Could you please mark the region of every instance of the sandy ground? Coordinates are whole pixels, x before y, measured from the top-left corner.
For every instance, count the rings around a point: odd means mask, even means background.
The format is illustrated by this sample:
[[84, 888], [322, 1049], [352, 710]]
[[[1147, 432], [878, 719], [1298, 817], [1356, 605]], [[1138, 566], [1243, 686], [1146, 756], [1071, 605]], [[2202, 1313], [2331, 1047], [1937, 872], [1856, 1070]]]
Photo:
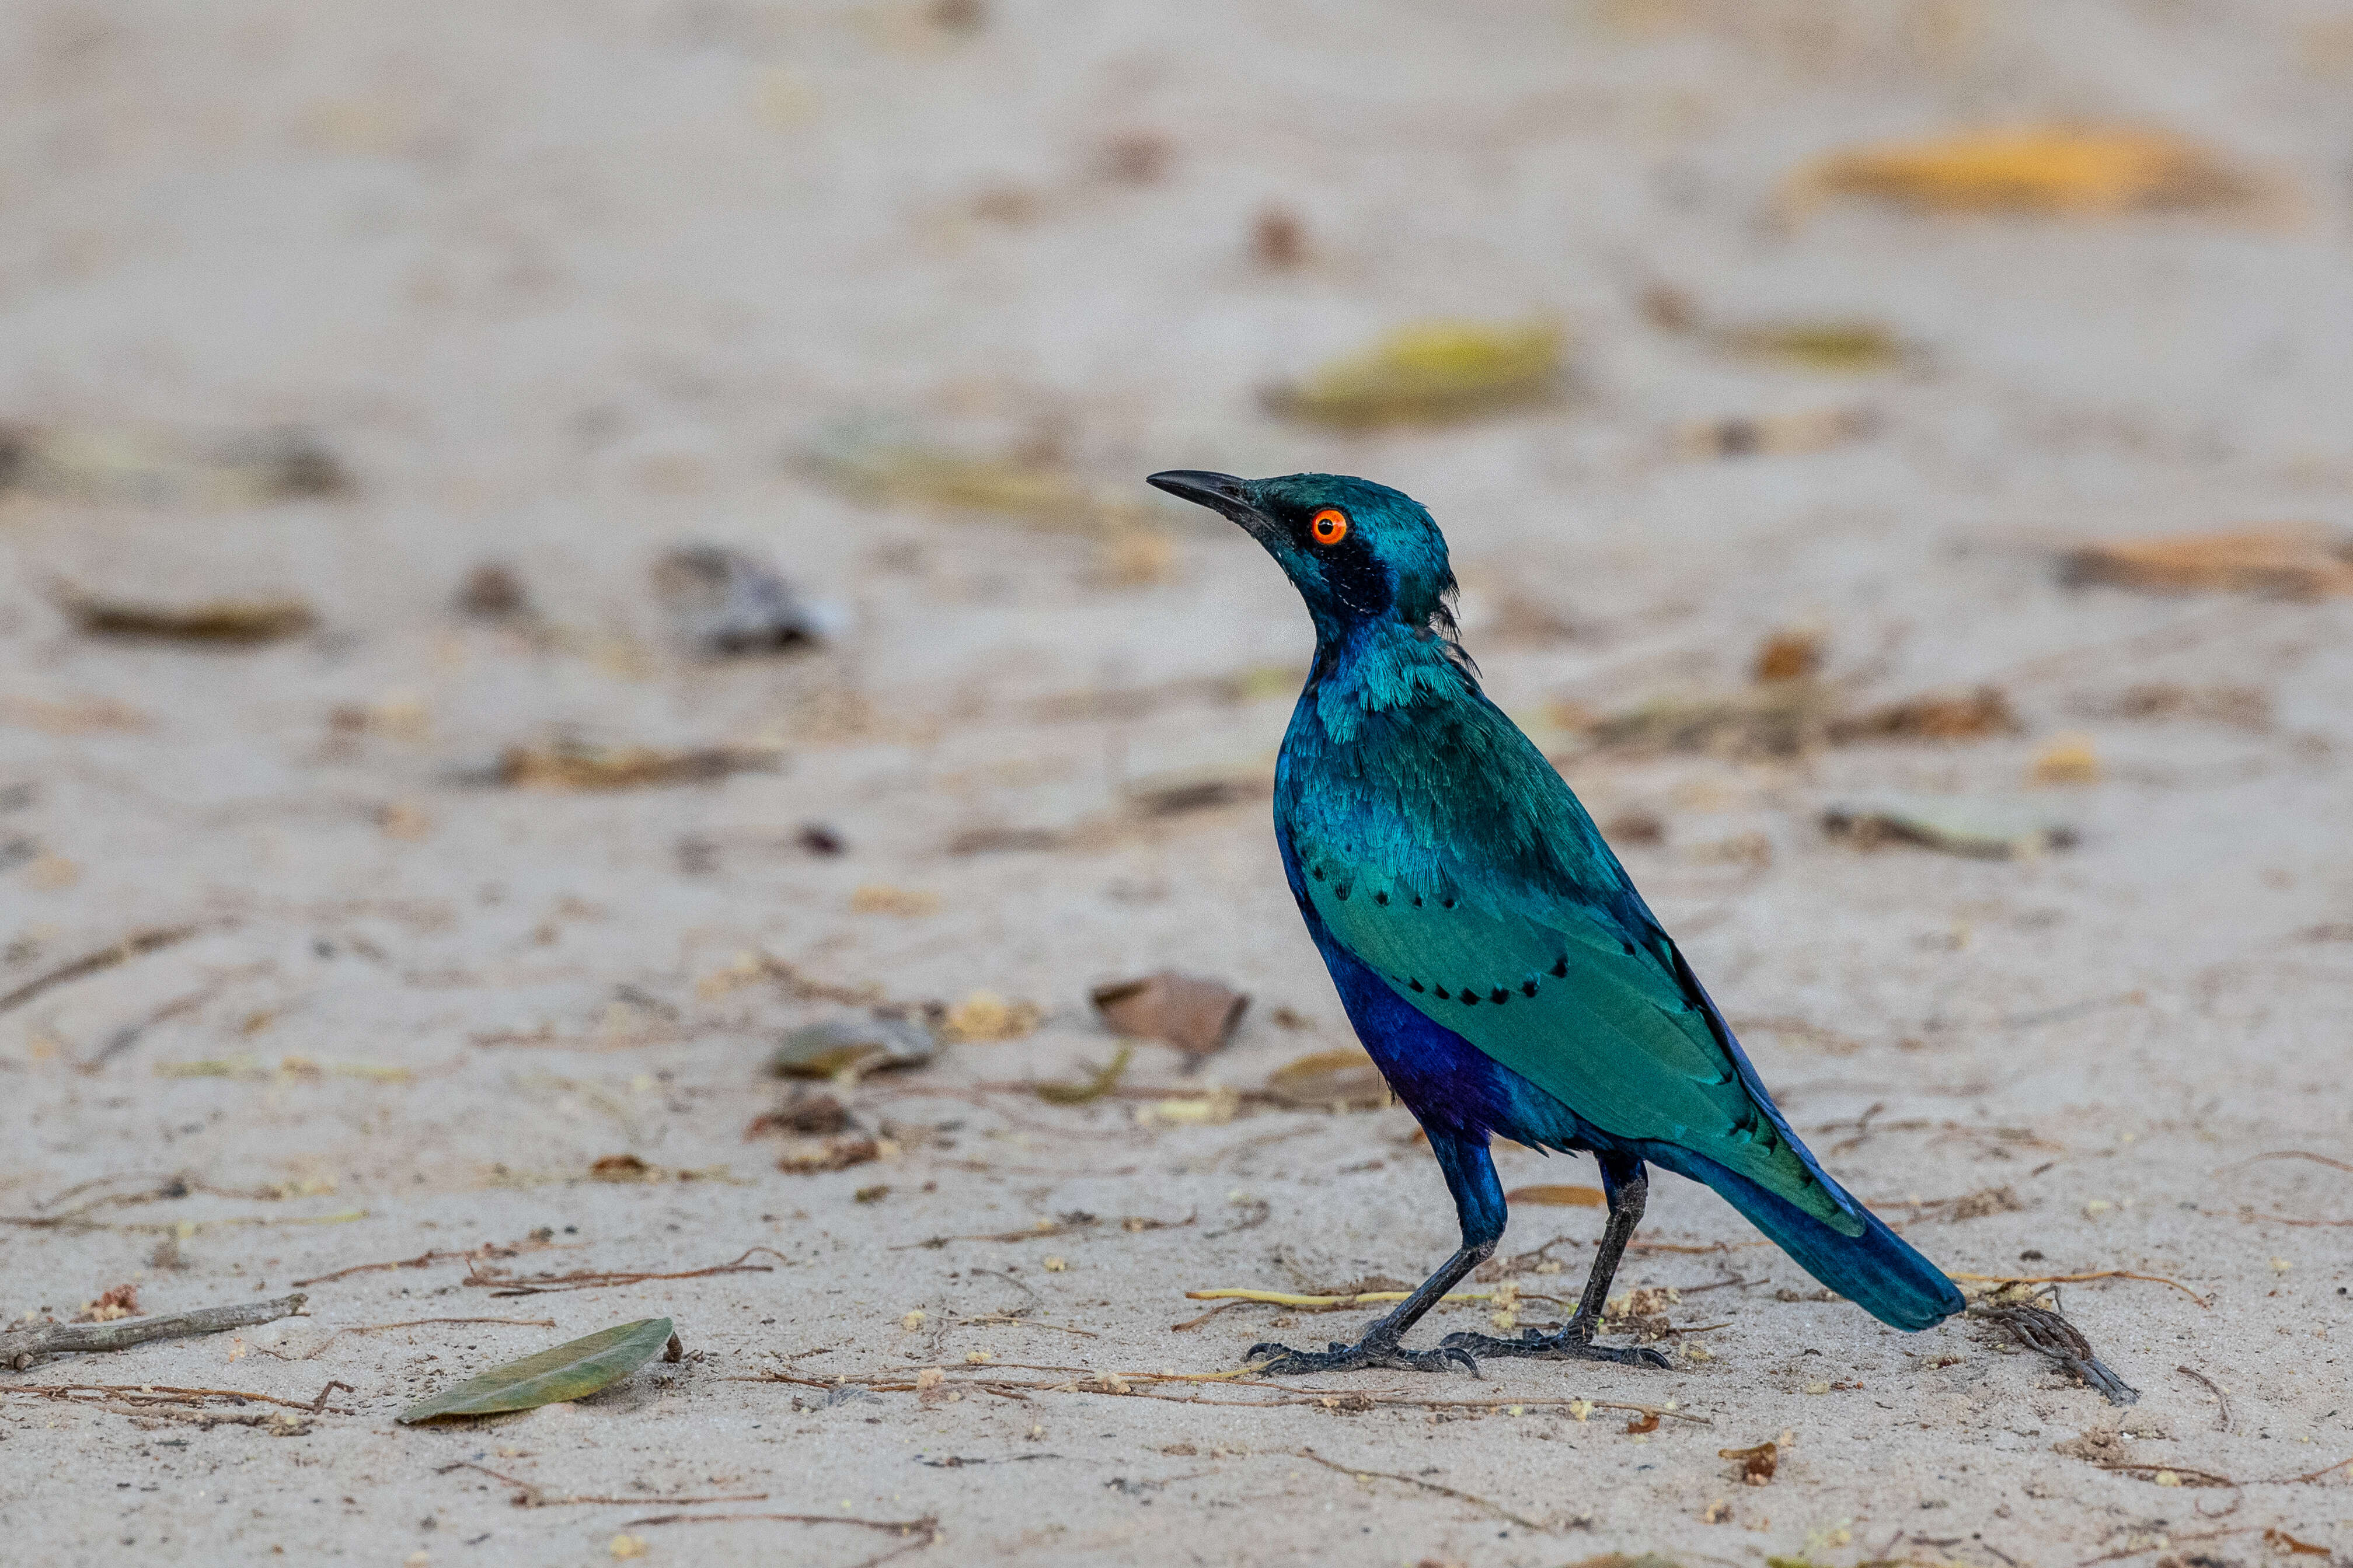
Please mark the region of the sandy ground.
[[[2074, 540], [2270, 521], [2353, 525], [2348, 53], [2340, 13], [2286, 5], [987, 5], [967, 33], [906, 5], [320, 6], [232, 0], [208, 6], [17, 5], [0, 24], [0, 415], [59, 427], [315, 430], [355, 476], [349, 497], [250, 507], [0, 499], [1, 992], [140, 930], [200, 925], [185, 942], [46, 991], [0, 1018], [0, 1210], [74, 1224], [0, 1226], [0, 1312], [63, 1315], [126, 1282], [151, 1313], [256, 1299], [354, 1264], [450, 1255], [311, 1286], [307, 1319], [0, 1373], [0, 1521], [9, 1562], [854, 1563], [923, 1539], [734, 1514], [937, 1521], [920, 1562], [1554, 1563], [1652, 1550], [1692, 1563], [2256, 1563], [2298, 1541], [2353, 1562], [2353, 1479], [2275, 1484], [2351, 1454], [2343, 1169], [2262, 1152], [2353, 1157], [2345, 1087], [2353, 958], [2353, 615], [2345, 605], [2064, 589], [2052, 552]], [[1672, 688], [1736, 687], [1767, 628], [1812, 620], [1859, 692], [2000, 683], [2025, 732], [1967, 744], [1847, 746], [1787, 761], [1561, 752], [1598, 816], [1649, 810], [1667, 831], [1626, 857], [1831, 1169], [1959, 1274], [2142, 1274], [2064, 1287], [2065, 1310], [2143, 1400], [2123, 1411], [1976, 1323], [1903, 1337], [1831, 1300], [1708, 1193], [1663, 1177], [1624, 1284], [1681, 1287], [1674, 1371], [1493, 1363], [1483, 1378], [1330, 1377], [1331, 1403], [1138, 1375], [1227, 1370], [1256, 1339], [1352, 1335], [1361, 1317], [1203, 1310], [1186, 1290], [1420, 1278], [1453, 1244], [1452, 1213], [1402, 1110], [1146, 1123], [1131, 1100], [1065, 1109], [969, 1085], [1074, 1075], [1114, 1048], [1084, 1000], [1092, 984], [1170, 964], [1228, 980], [1257, 999], [1235, 1044], [1196, 1076], [1146, 1045], [1128, 1083], [1247, 1088], [1347, 1029], [1282, 886], [1261, 798], [1150, 820], [1125, 805], [1138, 779], [1265, 763], [1308, 640], [1291, 594], [1248, 541], [1178, 518], [1159, 582], [1114, 588], [1087, 541], [843, 500], [794, 457], [858, 413], [1060, 447], [1075, 472], [1122, 486], [1161, 466], [1361, 471], [1430, 503], [1455, 542], [1472, 648], [1513, 711], [1609, 710]], [[1869, 137], [2050, 115], [2166, 125], [2294, 193], [2275, 211], [2088, 220], [1936, 219], [1845, 206], [1779, 225], [1774, 193], [1805, 157]], [[1266, 418], [1255, 389], [1417, 315], [1542, 312], [1576, 331], [1578, 395], [1567, 405], [1431, 434], [1329, 437]], [[849, 1096], [889, 1159], [797, 1176], [743, 1129], [779, 1094], [762, 1064], [783, 1029], [839, 1012], [743, 956], [902, 1002], [1031, 999], [1045, 1023]], [[817, 654], [708, 666], [664, 640], [646, 567], [689, 538], [757, 548], [855, 622]], [[580, 1405], [432, 1430], [394, 1426], [410, 1398], [575, 1333], [666, 1314], [691, 1353]], [[2073, 850], [1999, 863], [1827, 840], [1824, 805], [1886, 786], [2028, 799], [2078, 826]], [[578, 795], [467, 785], [463, 774], [562, 725], [609, 742], [780, 744], [780, 768], [686, 787]], [[211, 653], [79, 637], [49, 601], [50, 578], [134, 595], [298, 592], [322, 629], [269, 648]], [[1725, 321], [1830, 312], [1883, 320], [1919, 349], [1903, 372], [1847, 380], [1744, 363], [1645, 319], [1656, 280]], [[80, 1381], [331, 1396], [302, 1435], [53, 1403], [25, 1392]], [[1876, 432], [1831, 451], [1716, 462], [1675, 456], [1683, 421], [1860, 405]], [[512, 561], [555, 632], [534, 638], [453, 616], [453, 585], [488, 556]], [[494, 1269], [760, 1270], [500, 1298], [455, 1253], [525, 1243]], [[1594, 1211], [1520, 1207], [1506, 1249], [1569, 1236], [1536, 1296], [1581, 1278]], [[1252, 263], [1250, 223], [1271, 202], [1300, 217], [1308, 258], [1287, 273]], [[2090, 738], [2098, 782], [2030, 789], [2030, 760], [2063, 732]], [[2143, 682], [2256, 694], [2169, 718], [2119, 713]], [[942, 1366], [950, 1398], [818, 1386]], [[1582, 1163], [1504, 1151], [1506, 1184], [1590, 1181]], [[620, 1153], [698, 1180], [590, 1182], [589, 1163]], [[1717, 1453], [1788, 1435], [1769, 1486]], [[535, 1510], [468, 1460], [566, 1499]], [[1988, 1214], [1905, 1205], [1997, 1190]], [[1645, 1434], [1610, 1404], [1672, 1407]]]

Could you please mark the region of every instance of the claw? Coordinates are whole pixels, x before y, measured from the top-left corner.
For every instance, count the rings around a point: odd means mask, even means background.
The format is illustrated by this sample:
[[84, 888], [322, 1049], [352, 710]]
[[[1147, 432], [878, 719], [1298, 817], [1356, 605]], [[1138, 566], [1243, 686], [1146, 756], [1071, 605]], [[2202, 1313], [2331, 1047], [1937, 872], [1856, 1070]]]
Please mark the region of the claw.
[[1314, 1374], [1367, 1368], [1378, 1368], [1438, 1373], [1459, 1367], [1475, 1377], [1480, 1375], [1476, 1359], [1465, 1349], [1450, 1345], [1429, 1351], [1412, 1351], [1368, 1337], [1354, 1346], [1333, 1341], [1324, 1352], [1299, 1351], [1271, 1341], [1252, 1346], [1244, 1360], [1261, 1363], [1258, 1371], [1271, 1376]]
[[1598, 1345], [1571, 1327], [1548, 1337], [1528, 1329], [1514, 1340], [1502, 1340], [1476, 1332], [1460, 1331], [1446, 1336], [1440, 1350], [1452, 1349], [1491, 1356], [1586, 1360], [1657, 1369], [1666, 1369], [1672, 1364], [1664, 1354], [1648, 1348]]

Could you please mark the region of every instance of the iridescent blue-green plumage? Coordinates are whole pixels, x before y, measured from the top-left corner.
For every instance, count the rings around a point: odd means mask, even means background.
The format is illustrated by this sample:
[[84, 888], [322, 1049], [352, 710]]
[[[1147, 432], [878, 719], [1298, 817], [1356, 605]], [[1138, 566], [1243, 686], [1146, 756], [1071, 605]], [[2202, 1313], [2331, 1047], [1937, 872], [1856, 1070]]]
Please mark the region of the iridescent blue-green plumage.
[[[1642, 1163], [1656, 1163], [1715, 1187], [1825, 1283], [1899, 1328], [1926, 1328], [1964, 1304], [1950, 1282], [1822, 1173], [1778, 1110], [1718, 1012], [1558, 772], [1482, 691], [1445, 607], [1452, 585], [1443, 539], [1425, 510], [1403, 494], [1360, 479], [1315, 474], [1246, 482], [1217, 475], [1174, 472], [1153, 482], [1227, 513], [1258, 537], [1297, 584], [1317, 628], [1316, 658], [1288, 729], [1278, 766], [1274, 815], [1286, 875], [1362, 1040], [1430, 1136], [1462, 1214], [1466, 1251], [1482, 1258], [1503, 1228], [1504, 1206], [1485, 1150], [1491, 1132], [1535, 1145], [1595, 1152], [1610, 1192], [1618, 1247], [1641, 1214]], [[1489, 1353], [1604, 1353], [1570, 1345], [1456, 1336]], [[1314, 526], [1317, 516], [1345, 520], [1341, 539], [1325, 542]], [[1615, 1247], [1596, 1269], [1604, 1289]]]

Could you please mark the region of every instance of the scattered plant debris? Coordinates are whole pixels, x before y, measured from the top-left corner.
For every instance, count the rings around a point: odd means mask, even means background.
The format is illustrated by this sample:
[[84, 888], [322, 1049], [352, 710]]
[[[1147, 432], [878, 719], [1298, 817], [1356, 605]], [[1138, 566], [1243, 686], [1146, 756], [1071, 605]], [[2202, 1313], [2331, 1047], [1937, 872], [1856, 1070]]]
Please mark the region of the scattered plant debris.
[[1347, 430], [1395, 425], [1443, 423], [1554, 401], [1560, 394], [1566, 344], [1558, 325], [1542, 321], [1509, 325], [1440, 321], [1419, 323], [1394, 331], [1357, 355], [1326, 364], [1293, 385], [1270, 391], [1266, 400], [1274, 412], [1305, 422]]
[[1272, 770], [1271, 763], [1265, 766], [1214, 764], [1175, 770], [1129, 781], [1123, 791], [1130, 809], [1146, 818], [1169, 817], [1247, 802], [1263, 800], [1271, 790]]
[[1820, 817], [1825, 832], [1867, 850], [1890, 842], [1909, 843], [1971, 858], [2026, 859], [2073, 845], [2077, 837], [2072, 826], [2020, 803], [1968, 796], [1889, 795], [1869, 802], [1834, 805]]
[[151, 928], [131, 933], [112, 944], [81, 955], [31, 978], [0, 996], [0, 1015], [15, 1009], [58, 985], [109, 969], [133, 958], [162, 950], [192, 937], [204, 927], [192, 924], [174, 927]]
[[671, 1319], [648, 1319], [607, 1329], [498, 1367], [402, 1410], [395, 1419], [403, 1426], [448, 1417], [480, 1415], [532, 1409], [549, 1404], [586, 1398], [626, 1377], [676, 1342]]
[[143, 1317], [126, 1317], [114, 1321], [67, 1323], [47, 1321], [0, 1330], [0, 1365], [24, 1370], [44, 1356], [61, 1353], [111, 1352], [160, 1340], [206, 1335], [270, 1322], [299, 1312], [307, 1297], [298, 1292], [269, 1300]]
[[2256, 687], [2189, 687], [2168, 682], [2147, 682], [2128, 687], [2111, 700], [2086, 701], [2080, 710], [2090, 716], [2133, 720], [2192, 719], [2253, 731], [2267, 730], [2274, 721], [2271, 695]]
[[1719, 1458], [1736, 1462], [1739, 1467], [1739, 1477], [1747, 1486], [1759, 1487], [1769, 1484], [1777, 1474], [1780, 1446], [1776, 1441], [1768, 1440], [1749, 1447], [1719, 1449]]
[[503, 562], [484, 562], [470, 569], [453, 597], [453, 607], [461, 616], [495, 623], [519, 623], [538, 618], [520, 574]]
[[1102, 1098], [1116, 1087], [1127, 1068], [1133, 1054], [1133, 1047], [1124, 1041], [1110, 1062], [1099, 1068], [1087, 1068], [1087, 1080], [1077, 1084], [1046, 1082], [1037, 1085], [1036, 1092], [1039, 1099], [1057, 1104], [1074, 1105], [1089, 1103]]
[[110, 1322], [139, 1315], [138, 1287], [132, 1282], [110, 1288], [82, 1308], [73, 1320], [78, 1322]]
[[[518, 1489], [512, 1500], [516, 1507], [535, 1508], [586, 1504], [635, 1506], [718, 1503], [767, 1500], [768, 1493], [714, 1496], [680, 1496], [550, 1495], [533, 1484], [467, 1459], [438, 1468], [437, 1475], [461, 1469], [471, 1470]], [[640, 1555], [638, 1551], [615, 1551], [614, 1556]], [[616, 1542], [635, 1540], [627, 1536], [616, 1536]]]
[[1305, 262], [1309, 250], [1304, 224], [1295, 212], [1282, 206], [1271, 206], [1262, 210], [1253, 222], [1250, 233], [1250, 254], [1258, 265], [1270, 270], [1291, 270]]
[[1757, 323], [1719, 330], [1714, 336], [1723, 349], [1736, 354], [1817, 372], [1852, 374], [1888, 371], [1902, 366], [1910, 356], [1901, 340], [1883, 324], [1861, 320], [1824, 320]]
[[776, 1077], [810, 1079], [855, 1079], [869, 1073], [917, 1068], [931, 1062], [938, 1047], [932, 1030], [918, 1018], [881, 1011], [829, 1018], [791, 1031], [769, 1058], [769, 1071]]
[[1825, 660], [1827, 639], [1824, 630], [1816, 625], [1778, 628], [1764, 637], [1752, 662], [1752, 679], [1758, 684], [1806, 679], [1818, 676]]
[[[1519, 1513], [1486, 1499], [1414, 1476], [1389, 1472], [1359, 1469], [1330, 1461], [1308, 1447], [1296, 1450], [1298, 1456], [1363, 1483], [1377, 1479], [1399, 1482], [1430, 1492], [1472, 1504], [1495, 1517], [1539, 1532], [1550, 1532], [1554, 1526]], [[1657, 1426], [1656, 1416], [1650, 1416], [1651, 1428]]]
[[1909, 1209], [1908, 1219], [1958, 1221], [2008, 1212], [2023, 1212], [2027, 1206], [2010, 1186], [2003, 1185], [1986, 1188], [1959, 1196], [1929, 1200], [1912, 1198], [1881, 1200], [1869, 1205], [1875, 1210]]
[[1676, 432], [1672, 446], [1680, 456], [1694, 459], [1811, 454], [1872, 435], [1877, 427], [1877, 416], [1866, 408], [1830, 408], [1784, 414], [1732, 416], [1686, 425]]
[[2353, 594], [2353, 543], [2316, 527], [2267, 527], [2150, 539], [2108, 541], [2078, 548], [2062, 557], [2062, 578], [2068, 585], [2111, 584], [2158, 593], [2242, 592], [2304, 599]]
[[679, 1272], [582, 1270], [569, 1273], [519, 1276], [486, 1267], [481, 1253], [464, 1254], [470, 1265], [464, 1286], [492, 1289], [494, 1296], [508, 1297], [605, 1288], [659, 1280], [694, 1279], [731, 1273], [774, 1271], [774, 1265], [748, 1263], [754, 1254], [765, 1252], [786, 1262], [784, 1255], [772, 1248], [754, 1246], [727, 1263]]
[[2029, 766], [2030, 782], [2042, 785], [2085, 784], [2098, 782], [2103, 773], [2096, 748], [2090, 737], [2079, 734], [2064, 734], [2052, 738], [2037, 753]]
[[774, 748], [707, 747], [681, 749], [638, 745], [607, 746], [567, 735], [547, 744], [510, 746], [489, 774], [489, 781], [508, 786], [572, 792], [598, 791], [714, 782], [739, 772], [775, 772], [780, 767], [780, 753]]
[[797, 1084], [788, 1098], [776, 1109], [762, 1113], [745, 1128], [746, 1139], [776, 1132], [812, 1136], [827, 1136], [844, 1132], [853, 1126], [853, 1117], [842, 1101], [830, 1093], [812, 1092]]
[[2134, 211], [2243, 205], [2256, 194], [2253, 182], [2209, 152], [2169, 133], [2147, 130], [2053, 126], [1967, 131], [1942, 138], [1856, 149], [1831, 155], [1798, 172], [1788, 190], [1785, 209], [1796, 217], [1833, 195], [1873, 198], [1920, 212], [2111, 216]]
[[297, 430], [279, 430], [212, 440], [146, 431], [65, 429], [0, 426], [0, 493], [12, 489], [79, 500], [130, 502], [158, 507], [226, 507], [346, 493], [352, 487], [343, 466], [309, 434]]
[[870, 422], [843, 425], [822, 435], [809, 455], [818, 476], [855, 498], [877, 504], [912, 505], [956, 512], [995, 514], [1038, 531], [1104, 537], [1151, 526], [1165, 514], [1154, 503], [1124, 486], [1115, 489], [1080, 479], [1050, 453], [994, 457], [964, 451]]
[[227, 599], [177, 605], [116, 599], [60, 588], [56, 600], [84, 634], [100, 637], [238, 646], [258, 645], [300, 635], [312, 630], [318, 618], [306, 604], [291, 598]]
[[1297, 1109], [1326, 1109], [1335, 1111], [1383, 1109], [1389, 1101], [1388, 1087], [1369, 1055], [1360, 1049], [1343, 1049], [1308, 1054], [1270, 1074], [1267, 1092], [1277, 1103]]
[[777, 1169], [787, 1173], [807, 1174], [836, 1172], [881, 1158], [881, 1142], [871, 1136], [845, 1134], [827, 1138], [819, 1144], [789, 1152], [777, 1161]]
[[674, 549], [657, 561], [652, 574], [656, 590], [675, 635], [689, 649], [704, 658], [724, 658], [805, 647], [822, 640], [825, 617], [802, 601], [776, 572], [741, 551], [700, 543]]
[[1613, 845], [1655, 846], [1666, 842], [1667, 824], [1662, 816], [1647, 808], [1631, 807], [1614, 814], [1603, 828], [1605, 837]]
[[1027, 1037], [1043, 1020], [1042, 1011], [1031, 1002], [1008, 999], [992, 991], [977, 990], [946, 1009], [940, 1030], [941, 1038], [946, 1042], [977, 1043], [1006, 1041]]
[[1833, 719], [1826, 725], [1826, 736], [1833, 744], [1879, 739], [1924, 740], [1968, 740], [2016, 732], [2022, 728], [2003, 690], [1988, 684], [1965, 692], [1923, 694]]
[[1104, 984], [1092, 991], [1090, 999], [1107, 1025], [1119, 1034], [1168, 1043], [1185, 1053], [1192, 1066], [1228, 1045], [1251, 999], [1219, 982], [1168, 970], [1144, 978]]

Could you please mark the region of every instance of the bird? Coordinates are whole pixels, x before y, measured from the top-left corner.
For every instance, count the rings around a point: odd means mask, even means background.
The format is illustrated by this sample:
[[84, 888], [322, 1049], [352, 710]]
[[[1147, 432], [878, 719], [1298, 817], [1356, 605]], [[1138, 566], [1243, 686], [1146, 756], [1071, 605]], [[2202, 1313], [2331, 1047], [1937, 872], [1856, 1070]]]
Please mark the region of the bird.
[[[1461, 1247], [1357, 1342], [1313, 1352], [1261, 1342], [1245, 1359], [1275, 1376], [1373, 1367], [1477, 1373], [1479, 1357], [1538, 1357], [1666, 1367], [1657, 1350], [1598, 1342], [1613, 1276], [1645, 1209], [1651, 1165], [1711, 1187], [1824, 1286], [1896, 1329], [1926, 1330], [1966, 1306], [1954, 1282], [1831, 1179], [1791, 1128], [1718, 1009], [1564, 778], [1484, 692], [1453, 616], [1455, 584], [1443, 536], [1427, 509], [1400, 491], [1360, 478], [1309, 472], [1252, 480], [1197, 469], [1148, 475], [1155, 489], [1224, 514], [1263, 545], [1301, 595], [1316, 634], [1314, 658], [1279, 752], [1272, 806], [1277, 846], [1289, 887], [1357, 1036], [1394, 1093], [1421, 1125], [1458, 1212]], [[1508, 1212], [1489, 1150], [1495, 1135], [1540, 1150], [1588, 1153], [1598, 1166], [1608, 1214], [1588, 1282], [1564, 1327], [1507, 1338], [1456, 1331], [1432, 1350], [1403, 1345], [1415, 1323], [1496, 1248]]]

